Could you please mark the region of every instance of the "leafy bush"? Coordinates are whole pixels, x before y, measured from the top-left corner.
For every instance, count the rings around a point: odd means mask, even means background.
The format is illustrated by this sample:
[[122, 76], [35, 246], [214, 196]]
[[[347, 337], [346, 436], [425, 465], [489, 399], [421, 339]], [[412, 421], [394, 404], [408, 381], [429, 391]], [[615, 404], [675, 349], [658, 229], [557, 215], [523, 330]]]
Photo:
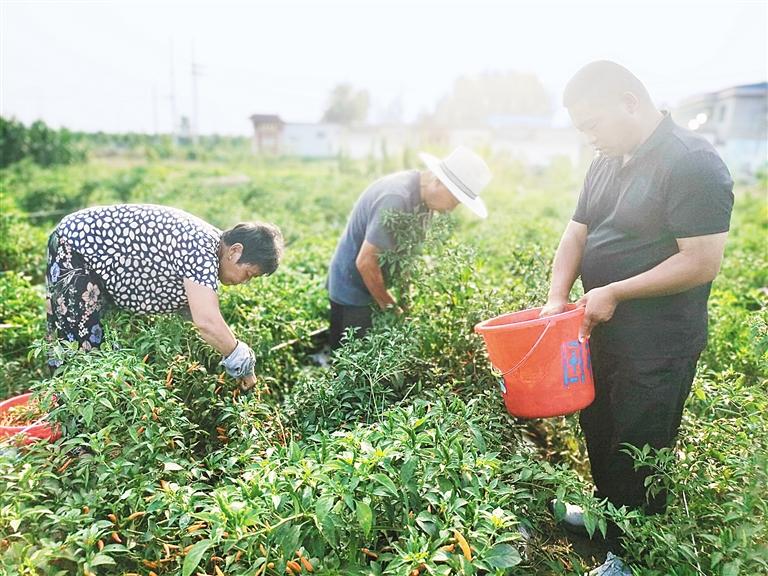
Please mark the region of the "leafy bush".
[[19, 213], [8, 209], [0, 212], [0, 271], [12, 271], [30, 276], [39, 282], [43, 280], [45, 272], [45, 254], [47, 237], [44, 231], [29, 224]]
[[0, 117], [0, 169], [27, 158], [41, 166], [50, 166], [58, 164], [69, 164], [81, 162], [85, 159], [85, 153], [76, 143], [71, 133], [67, 129], [53, 130], [41, 121], [34, 122], [28, 128], [16, 120]]
[[[308, 423], [281, 417], [279, 408], [255, 397], [233, 398], [232, 385], [181, 354], [168, 364], [143, 359], [132, 350], [112, 350], [107, 343], [102, 350], [72, 356], [58, 376], [37, 386], [39, 394], [65, 436], [53, 444], [38, 444], [23, 452], [12, 448], [0, 451], [0, 524], [5, 534], [4, 567], [44, 571], [134, 571], [161, 566], [166, 572], [189, 574], [202, 562], [208, 572], [216, 565], [229, 572], [253, 574], [270, 563], [267, 574], [282, 573], [298, 551], [323, 574], [397, 574], [422, 567], [433, 573], [491, 573], [528, 562], [533, 521], [558, 484], [569, 480], [564, 472], [531, 461], [516, 432], [510, 431], [496, 396], [464, 402], [450, 393], [416, 400], [411, 404], [380, 411], [372, 424], [343, 432], [321, 431], [300, 441], [291, 430], [306, 429]], [[457, 533], [469, 542], [465, 553], [456, 542]]]
[[0, 355], [7, 359], [17, 359], [26, 356], [29, 348], [34, 341], [44, 336], [45, 332], [45, 310], [44, 305], [45, 299], [44, 292], [31, 284], [29, 278], [15, 272], [2, 272], [0, 276], [0, 335]]
[[672, 566], [677, 575], [712, 574], [730, 575], [768, 572], [768, 503], [765, 498], [768, 481], [768, 422], [764, 417], [768, 400], [761, 385], [759, 391], [744, 378], [731, 374], [699, 379], [695, 388], [693, 410], [686, 413], [680, 439], [675, 450], [666, 449], [656, 452], [648, 448], [632, 450], [638, 465], [647, 465], [656, 472], [647, 482], [652, 492], [664, 487], [669, 492], [670, 508], [664, 516], [640, 518], [628, 527], [627, 550], [631, 555], [645, 566], [647, 574], [669, 574]]

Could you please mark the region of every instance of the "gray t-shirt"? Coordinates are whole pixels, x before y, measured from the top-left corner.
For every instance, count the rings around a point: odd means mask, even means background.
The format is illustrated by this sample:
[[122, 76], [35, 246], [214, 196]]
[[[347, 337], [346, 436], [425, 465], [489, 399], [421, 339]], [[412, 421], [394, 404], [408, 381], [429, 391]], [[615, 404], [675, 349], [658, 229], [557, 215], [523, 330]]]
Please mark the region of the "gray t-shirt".
[[372, 299], [357, 269], [356, 259], [365, 240], [384, 251], [391, 249], [396, 245], [391, 234], [384, 226], [381, 219], [385, 212], [392, 210], [415, 213], [422, 209], [420, 193], [420, 173], [417, 169], [396, 173], [386, 176], [374, 182], [365, 190], [356, 203], [353, 209], [330, 264], [328, 283], [329, 296], [332, 301], [342, 305], [365, 306], [371, 303]]

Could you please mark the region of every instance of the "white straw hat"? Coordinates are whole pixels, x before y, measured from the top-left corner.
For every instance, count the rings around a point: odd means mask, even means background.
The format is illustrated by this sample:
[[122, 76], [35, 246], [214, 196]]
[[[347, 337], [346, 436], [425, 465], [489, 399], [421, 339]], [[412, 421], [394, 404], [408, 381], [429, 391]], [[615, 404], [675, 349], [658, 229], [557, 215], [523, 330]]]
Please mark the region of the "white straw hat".
[[484, 160], [468, 148], [461, 146], [453, 151], [449, 156], [442, 160], [426, 153], [419, 153], [419, 156], [426, 165], [459, 201], [468, 207], [473, 213], [482, 218], [486, 218], [488, 213], [485, 205], [479, 195], [491, 180], [492, 174]]

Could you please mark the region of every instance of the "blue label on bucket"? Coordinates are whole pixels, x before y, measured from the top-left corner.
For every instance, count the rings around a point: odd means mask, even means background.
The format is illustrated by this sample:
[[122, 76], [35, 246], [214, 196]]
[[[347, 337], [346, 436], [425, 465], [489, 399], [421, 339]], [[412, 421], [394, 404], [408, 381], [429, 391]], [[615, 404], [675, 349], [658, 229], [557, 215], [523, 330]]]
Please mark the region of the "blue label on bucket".
[[585, 350], [586, 346], [577, 340], [563, 342], [561, 345], [561, 354], [563, 374], [563, 386], [566, 388], [573, 384], [584, 383], [586, 379], [585, 369], [589, 364], [588, 352]]

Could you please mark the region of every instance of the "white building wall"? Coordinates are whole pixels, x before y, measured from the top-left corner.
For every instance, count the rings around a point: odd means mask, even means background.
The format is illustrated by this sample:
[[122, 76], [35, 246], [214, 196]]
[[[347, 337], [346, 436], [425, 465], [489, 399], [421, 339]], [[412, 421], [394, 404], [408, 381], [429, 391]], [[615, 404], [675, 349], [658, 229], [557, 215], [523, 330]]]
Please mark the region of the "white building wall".
[[[390, 158], [402, 157], [407, 147], [417, 152], [423, 148], [423, 135], [418, 129], [406, 126], [369, 126], [345, 127], [334, 124], [288, 123], [284, 125], [280, 136], [279, 151], [280, 155], [308, 158], [329, 158], [342, 154], [353, 159], [382, 158], [385, 153]], [[556, 158], [566, 157], [575, 165], [579, 164], [583, 148], [583, 140], [576, 130], [567, 128], [548, 128], [525, 127], [497, 129], [459, 129], [446, 131], [444, 144], [451, 148], [462, 145], [474, 149], [482, 154], [488, 151], [508, 155], [537, 166], [545, 166]]]
[[413, 136], [407, 126], [360, 126], [343, 129], [340, 140], [340, 148], [343, 154], [351, 158], [360, 159], [371, 157], [381, 158], [385, 155], [389, 157], [401, 156], [406, 147], [413, 144]]
[[333, 157], [339, 153], [341, 134], [341, 127], [334, 124], [290, 123], [284, 125], [280, 137], [280, 154], [305, 158], [322, 158]]
[[753, 96], [743, 96], [735, 98], [731, 100], [732, 105], [730, 109], [731, 113], [729, 117], [728, 135], [732, 138], [759, 138], [764, 140], [767, 137], [766, 130], [768, 130], [768, 97], [765, 95], [755, 95]]
[[751, 176], [756, 174], [760, 170], [768, 169], [768, 144], [765, 139], [729, 139], [726, 143], [715, 146], [732, 174], [737, 177]]
[[[682, 126], [694, 129], [714, 144], [735, 178], [751, 178], [760, 170], [765, 169], [768, 164], [768, 94], [764, 86], [740, 86], [714, 93], [693, 97], [683, 102], [673, 113], [673, 118]], [[700, 123], [695, 120], [699, 115], [706, 115], [706, 120]]]
[[567, 158], [575, 166], [579, 165], [584, 148], [584, 139], [575, 129], [565, 128], [536, 128], [517, 132], [508, 132], [495, 135], [491, 141], [491, 149], [496, 153], [503, 153], [533, 166], [546, 166], [557, 158]]

